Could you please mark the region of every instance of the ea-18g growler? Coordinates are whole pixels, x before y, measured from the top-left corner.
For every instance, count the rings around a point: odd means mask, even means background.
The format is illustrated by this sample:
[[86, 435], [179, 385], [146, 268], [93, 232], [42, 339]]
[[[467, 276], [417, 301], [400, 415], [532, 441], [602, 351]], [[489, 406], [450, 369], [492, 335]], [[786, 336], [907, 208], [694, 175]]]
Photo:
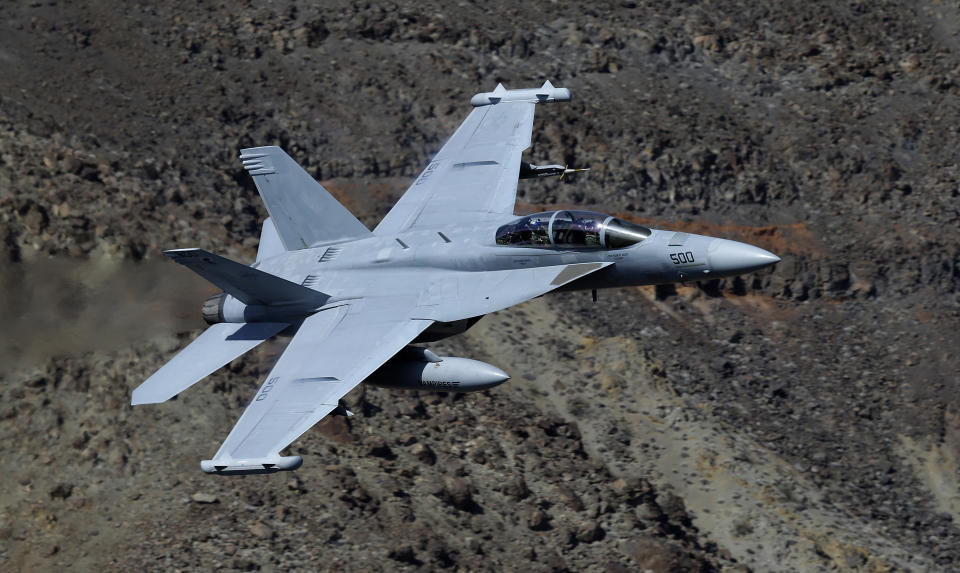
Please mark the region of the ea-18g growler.
[[521, 161], [522, 152], [530, 146], [535, 104], [571, 100], [571, 92], [545, 83], [541, 88], [509, 90], [501, 86], [471, 98], [474, 109], [376, 228], [369, 230], [279, 147], [242, 149], [240, 158], [255, 183], [270, 215], [264, 222], [256, 261], [248, 266], [196, 248], [165, 251], [169, 257], [204, 277], [224, 292], [208, 299], [201, 310], [210, 327], [133, 392], [133, 405], [164, 402], [280, 331], [295, 334], [214, 457], [201, 462], [202, 471], [215, 474], [268, 473], [299, 468], [302, 458], [280, 452], [328, 414], [349, 415], [339, 400], [360, 383], [400, 388], [464, 392], [487, 389], [507, 381], [508, 374], [493, 365], [458, 357], [443, 357], [412, 343], [428, 342], [461, 333], [485, 315], [556, 290], [594, 289], [700, 280], [742, 274], [775, 264], [780, 258], [757, 247], [720, 238], [652, 229], [606, 214], [584, 210], [561, 210], [518, 216], [513, 214], [519, 178], [561, 175], [574, 171], [558, 165], [540, 166]]

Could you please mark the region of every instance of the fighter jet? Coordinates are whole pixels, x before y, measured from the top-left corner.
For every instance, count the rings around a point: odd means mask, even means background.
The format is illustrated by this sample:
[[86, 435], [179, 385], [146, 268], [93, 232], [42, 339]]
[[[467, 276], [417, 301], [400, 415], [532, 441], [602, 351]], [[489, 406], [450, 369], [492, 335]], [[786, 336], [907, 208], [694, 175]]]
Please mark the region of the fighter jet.
[[687, 233], [652, 229], [614, 216], [586, 210], [568, 209], [517, 216], [514, 212], [519, 178], [561, 175], [574, 171], [559, 165], [538, 167], [520, 159], [530, 145], [535, 104], [571, 101], [571, 91], [545, 83], [538, 89], [506, 89], [502, 86], [471, 98], [474, 109], [374, 230], [368, 229], [278, 146], [242, 149], [240, 159], [254, 181], [270, 216], [263, 223], [256, 261], [248, 266], [196, 248], [170, 250], [164, 253], [223, 290], [203, 303], [202, 315], [210, 327], [132, 392], [133, 405], [166, 401], [279, 332], [293, 337], [214, 457], [200, 462], [203, 472], [222, 475], [264, 473], [298, 469], [302, 457], [281, 452], [327, 415], [352, 415], [339, 403], [342, 397], [361, 383], [397, 388], [451, 392], [481, 391], [504, 383], [510, 376], [498, 367], [467, 358], [439, 356], [419, 344], [462, 333], [484, 316], [553, 291], [583, 290], [692, 281], [738, 275], [771, 266], [780, 260], [776, 255], [745, 243]]

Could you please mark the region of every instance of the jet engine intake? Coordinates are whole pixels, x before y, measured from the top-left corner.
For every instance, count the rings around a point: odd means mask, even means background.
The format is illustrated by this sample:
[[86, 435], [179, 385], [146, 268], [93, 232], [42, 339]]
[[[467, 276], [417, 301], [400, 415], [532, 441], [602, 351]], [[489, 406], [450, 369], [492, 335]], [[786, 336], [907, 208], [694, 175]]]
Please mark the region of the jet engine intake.
[[426, 361], [422, 359], [408, 358], [409, 354], [404, 353], [388, 362], [367, 378], [366, 383], [378, 387], [453, 392], [472, 392], [484, 390], [500, 385], [511, 377], [495, 366], [475, 360], [455, 357], [436, 357], [431, 351], [432, 356], [440, 360], [436, 362]]

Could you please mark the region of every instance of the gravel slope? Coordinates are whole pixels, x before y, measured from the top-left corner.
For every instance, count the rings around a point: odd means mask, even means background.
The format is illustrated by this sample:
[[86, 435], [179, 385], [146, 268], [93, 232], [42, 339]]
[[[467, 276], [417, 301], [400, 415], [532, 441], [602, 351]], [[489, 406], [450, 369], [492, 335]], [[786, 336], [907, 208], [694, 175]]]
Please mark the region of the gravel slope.
[[[259, 5], [11, 3], [0, 26], [0, 314], [7, 324], [0, 339], [0, 449], [9, 484], [0, 491], [0, 566], [14, 570], [161, 569], [708, 571], [951, 571], [960, 565], [960, 375], [960, 202], [958, 196], [960, 9], [935, 2], [784, 2], [769, 6], [731, 0], [692, 5], [664, 1], [595, 3], [587, 8], [541, 2]], [[510, 88], [544, 81], [573, 89], [575, 102], [538, 109], [530, 160], [592, 167], [586, 176], [520, 183], [520, 210], [582, 205], [653, 225], [746, 240], [782, 255], [782, 264], [756, 275], [698, 285], [603, 292], [595, 305], [584, 292], [555, 295], [488, 317], [465, 335], [432, 345], [435, 350], [496, 363], [514, 376], [511, 383], [478, 395], [412, 394], [362, 388], [349, 397], [358, 417], [325, 422], [294, 445], [306, 464], [294, 474], [219, 480], [200, 474], [197, 462], [214, 451], [283, 345], [267, 344], [165, 405], [132, 409], [128, 393], [201, 329], [197, 309], [211, 288], [162, 259], [163, 248], [197, 246], [250, 262], [265, 211], [236, 157], [243, 146], [281, 144], [370, 226], [377, 222], [468, 111], [468, 98], [502, 81]]]

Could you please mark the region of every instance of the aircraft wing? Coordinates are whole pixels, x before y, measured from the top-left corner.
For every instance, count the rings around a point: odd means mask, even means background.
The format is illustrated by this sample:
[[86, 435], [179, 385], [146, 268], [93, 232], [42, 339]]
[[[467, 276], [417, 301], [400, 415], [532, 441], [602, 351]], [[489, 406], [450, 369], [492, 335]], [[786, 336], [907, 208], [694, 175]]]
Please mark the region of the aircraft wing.
[[540, 88], [521, 90], [507, 90], [500, 86], [493, 92], [478, 94], [471, 101], [475, 108], [377, 227], [374, 234], [395, 234], [412, 228], [444, 225], [453, 222], [474, 221], [488, 214], [513, 214], [522, 152], [530, 146], [535, 104], [539, 102], [570, 100], [569, 90], [555, 88], [548, 81]]
[[132, 405], [164, 402], [183, 391], [289, 326], [284, 323], [219, 323], [211, 326], [173, 358], [133, 391]]
[[385, 297], [359, 300], [355, 303], [324, 310], [306, 318], [286, 349], [212, 460], [204, 460], [200, 466], [207, 473], [235, 474], [242, 473], [267, 473], [283, 469], [295, 469], [302, 462], [298, 456], [281, 457], [279, 452], [337, 407], [341, 398], [428, 327], [433, 321], [409, 319], [418, 297]]
[[380, 235], [399, 233], [414, 227], [446, 224], [452, 221], [462, 221], [489, 213], [512, 214], [515, 206], [517, 185], [522, 152], [530, 145], [535, 103], [527, 102], [505, 102], [474, 109], [453, 135], [373, 232]]

